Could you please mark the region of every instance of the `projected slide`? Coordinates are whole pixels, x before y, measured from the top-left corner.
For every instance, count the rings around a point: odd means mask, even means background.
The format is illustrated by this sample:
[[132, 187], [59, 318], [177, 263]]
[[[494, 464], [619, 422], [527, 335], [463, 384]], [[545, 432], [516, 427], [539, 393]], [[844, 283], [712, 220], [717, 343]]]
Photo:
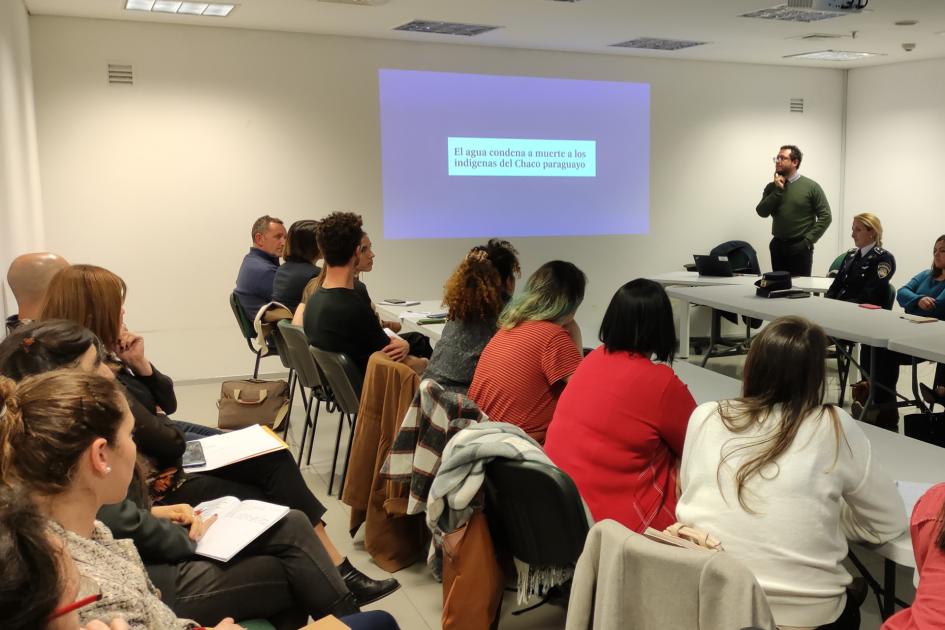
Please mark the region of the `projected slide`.
[[602, 235], [647, 233], [649, 226], [649, 84], [449, 73], [382, 69], [379, 74], [384, 221], [385, 239]]

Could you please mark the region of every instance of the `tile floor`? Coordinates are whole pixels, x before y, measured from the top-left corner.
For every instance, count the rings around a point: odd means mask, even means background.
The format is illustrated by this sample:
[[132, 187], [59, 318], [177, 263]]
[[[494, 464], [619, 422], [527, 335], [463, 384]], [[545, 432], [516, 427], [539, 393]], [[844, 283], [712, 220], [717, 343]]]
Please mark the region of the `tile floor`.
[[[385, 577], [385, 572], [373, 564], [363, 545], [363, 539], [360, 534], [352, 540], [347, 531], [349, 512], [347, 507], [334, 496], [328, 496], [327, 490], [334, 436], [338, 421], [336, 416], [324, 414], [320, 417], [311, 466], [303, 466], [303, 474], [311, 489], [327, 507], [327, 531], [341, 551], [349, 556], [354, 564], [374, 578]], [[396, 573], [402, 585], [401, 590], [367, 608], [386, 610], [394, 615], [404, 630], [436, 630], [440, 628], [440, 615], [442, 607], [442, 593], [440, 584], [434, 581], [423, 562]], [[175, 415], [177, 419], [212, 425], [216, 423], [216, 406], [220, 385], [217, 381], [177, 385], [179, 408]], [[518, 608], [515, 593], [507, 592], [503, 602], [500, 626], [503, 630], [541, 629], [552, 630], [564, 628], [566, 614], [563, 607], [548, 605], [520, 616], [514, 616], [510, 613]], [[862, 609], [862, 630], [878, 630], [881, 622], [875, 598], [871, 596]], [[910, 602], [914, 594], [912, 570], [897, 566], [898, 596]], [[742, 358], [733, 357], [711, 361], [709, 367], [733, 377], [741, 377]], [[305, 413], [298, 401], [292, 413], [295, 421], [288, 440], [295, 454], [301, 433], [301, 419]], [[857, 555], [874, 575], [882, 576], [883, 559], [866, 550], [859, 550]], [[836, 380], [832, 378], [828, 398], [836, 400]], [[900, 381], [901, 387], [908, 388], [911, 377], [904, 372]], [[927, 380], [932, 376], [920, 370], [920, 375]], [[856, 570], [850, 567], [851, 574], [857, 575]]]

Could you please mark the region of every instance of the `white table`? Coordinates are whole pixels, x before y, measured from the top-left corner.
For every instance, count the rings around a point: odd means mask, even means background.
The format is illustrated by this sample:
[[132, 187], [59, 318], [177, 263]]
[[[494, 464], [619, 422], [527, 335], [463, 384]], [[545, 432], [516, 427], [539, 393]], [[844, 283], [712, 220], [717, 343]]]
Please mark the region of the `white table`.
[[[665, 287], [674, 286], [734, 286], [753, 287], [759, 276], [749, 275], [739, 275], [728, 277], [700, 276], [697, 272], [677, 271], [646, 276], [646, 278], [659, 283]], [[690, 308], [685, 308], [679, 314], [677, 337], [679, 341], [679, 358], [688, 358], [690, 339]], [[833, 278], [819, 277], [796, 277], [792, 279], [792, 287], [814, 293], [825, 293], [833, 282]]]
[[898, 336], [890, 340], [888, 347], [891, 350], [915, 357], [940, 363], [945, 363], [945, 321], [939, 321], [912, 325], [913, 334], [904, 336]]
[[[926, 483], [936, 483], [945, 481], [945, 454], [941, 448], [861, 422], [860, 423], [876, 454], [876, 459], [893, 479]], [[686, 362], [676, 361], [672, 366], [678, 376], [688, 387], [697, 403], [737, 397], [740, 393], [740, 381]], [[907, 531], [896, 539], [880, 545], [861, 544], [884, 558], [886, 565], [884, 581], [884, 613], [888, 616], [892, 611], [895, 589], [895, 571], [892, 563], [914, 568], [915, 562], [910, 535]]]
[[445, 324], [418, 324], [408, 319], [402, 319], [401, 315], [407, 311], [440, 312], [446, 310], [441, 301], [442, 300], [421, 300], [419, 305], [405, 306], [397, 306], [377, 303], [377, 310], [383, 319], [400, 321], [404, 332], [418, 332], [428, 337], [433, 345], [441, 338]]

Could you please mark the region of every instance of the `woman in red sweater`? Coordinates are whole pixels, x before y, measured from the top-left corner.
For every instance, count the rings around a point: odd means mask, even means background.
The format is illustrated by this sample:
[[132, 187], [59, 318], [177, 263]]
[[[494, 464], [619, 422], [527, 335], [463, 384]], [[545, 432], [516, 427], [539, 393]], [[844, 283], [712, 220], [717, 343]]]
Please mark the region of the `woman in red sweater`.
[[615, 293], [605, 314], [600, 331], [602, 345], [588, 355], [574, 373], [559, 400], [546, 438], [545, 449], [552, 461], [571, 476], [596, 521], [611, 518], [638, 533], [650, 526], [661, 530], [675, 522], [676, 479], [689, 417], [696, 405], [692, 396], [670, 367], [677, 345], [670, 302], [663, 288], [655, 282], [638, 278], [624, 285]]
[[945, 520], [945, 484], [938, 484], [927, 491], [917, 503], [912, 513], [910, 530], [916, 563], [919, 574], [919, 583], [912, 606], [890, 617], [882, 626], [882, 630], [933, 630], [945, 627], [945, 530], [942, 525]]

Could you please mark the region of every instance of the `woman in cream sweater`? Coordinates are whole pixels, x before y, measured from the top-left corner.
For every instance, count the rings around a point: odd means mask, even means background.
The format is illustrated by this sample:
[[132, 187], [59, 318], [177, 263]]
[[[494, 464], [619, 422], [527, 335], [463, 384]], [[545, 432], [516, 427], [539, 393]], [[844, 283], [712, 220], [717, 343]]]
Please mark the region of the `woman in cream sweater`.
[[841, 409], [823, 403], [825, 382], [824, 365], [828, 340], [822, 328], [799, 317], [784, 317], [770, 324], [754, 339], [745, 364], [742, 397], [732, 400], [707, 403], [696, 408], [689, 421], [680, 470], [681, 495], [676, 510], [678, 520], [712, 534], [722, 542], [723, 548], [750, 568], [765, 591], [776, 622], [783, 628], [824, 628], [842, 630], [859, 628], [859, 602], [847, 601], [846, 588], [852, 578], [840, 563], [847, 556], [847, 539], [880, 543], [899, 536], [907, 525], [903, 504], [892, 481], [876, 462], [869, 441], [857, 422]]

